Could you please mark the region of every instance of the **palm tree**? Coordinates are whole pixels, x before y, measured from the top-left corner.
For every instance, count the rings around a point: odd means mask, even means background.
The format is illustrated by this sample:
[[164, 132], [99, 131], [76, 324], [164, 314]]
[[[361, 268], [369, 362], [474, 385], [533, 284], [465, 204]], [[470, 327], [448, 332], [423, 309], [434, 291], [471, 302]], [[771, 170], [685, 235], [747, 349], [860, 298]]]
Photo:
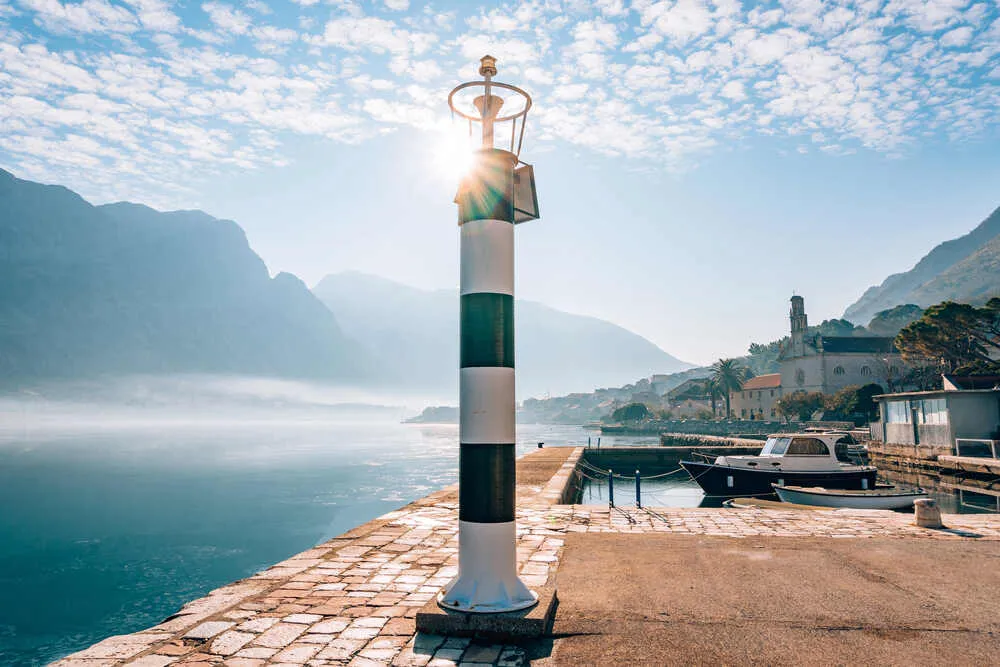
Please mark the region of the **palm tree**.
[[710, 377], [706, 379], [705, 390], [710, 399], [713, 419], [717, 417], [717, 401], [723, 397], [725, 393], [717, 382], [715, 377]]
[[719, 360], [713, 364], [712, 369], [713, 373], [712, 380], [722, 393], [725, 399], [727, 420], [731, 418], [731, 393], [742, 389], [744, 383], [748, 377], [748, 369], [742, 366], [737, 359], [730, 358]]

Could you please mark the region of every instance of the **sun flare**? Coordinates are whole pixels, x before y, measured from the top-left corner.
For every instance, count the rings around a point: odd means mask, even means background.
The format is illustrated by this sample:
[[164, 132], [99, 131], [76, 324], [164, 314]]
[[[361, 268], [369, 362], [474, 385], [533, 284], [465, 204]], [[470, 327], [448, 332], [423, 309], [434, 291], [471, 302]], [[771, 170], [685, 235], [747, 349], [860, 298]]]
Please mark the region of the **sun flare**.
[[437, 137], [434, 145], [432, 161], [435, 173], [442, 178], [457, 185], [473, 166], [473, 145], [467, 134], [456, 132], [447, 132]]

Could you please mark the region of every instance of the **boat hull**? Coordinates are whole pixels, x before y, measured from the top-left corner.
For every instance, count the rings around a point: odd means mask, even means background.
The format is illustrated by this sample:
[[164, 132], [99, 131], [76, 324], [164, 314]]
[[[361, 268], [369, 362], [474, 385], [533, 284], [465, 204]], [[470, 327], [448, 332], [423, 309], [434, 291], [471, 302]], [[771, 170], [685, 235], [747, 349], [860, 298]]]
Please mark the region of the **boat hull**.
[[682, 460], [680, 464], [689, 473], [694, 481], [710, 496], [734, 497], [750, 495], [768, 495], [775, 494], [771, 484], [802, 486], [819, 486], [836, 489], [875, 489], [877, 470], [873, 467], [860, 467], [856, 469], [840, 471], [792, 471], [758, 470]]
[[821, 491], [814, 492], [807, 489], [794, 489], [776, 486], [774, 490], [782, 501], [788, 503], [825, 507], [834, 507], [858, 509], [903, 509], [911, 507], [916, 499], [927, 498], [926, 494], [917, 492], [893, 494], [874, 492], [870, 495], [859, 494], [855, 495], [847, 494], [825, 493]]

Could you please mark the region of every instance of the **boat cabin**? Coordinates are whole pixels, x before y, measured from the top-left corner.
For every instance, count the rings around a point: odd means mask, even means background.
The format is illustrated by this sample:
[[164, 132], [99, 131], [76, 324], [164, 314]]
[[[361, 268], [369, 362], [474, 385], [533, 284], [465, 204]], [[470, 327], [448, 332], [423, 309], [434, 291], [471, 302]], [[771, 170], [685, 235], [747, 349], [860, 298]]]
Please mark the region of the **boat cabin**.
[[812, 432], [777, 434], [769, 436], [760, 453], [755, 456], [721, 456], [716, 459], [716, 465], [743, 467], [754, 469], [770, 469], [796, 471], [805, 470], [838, 470], [851, 463], [847, 453], [848, 446], [856, 443], [849, 433], [838, 431], [828, 431], [823, 433]]

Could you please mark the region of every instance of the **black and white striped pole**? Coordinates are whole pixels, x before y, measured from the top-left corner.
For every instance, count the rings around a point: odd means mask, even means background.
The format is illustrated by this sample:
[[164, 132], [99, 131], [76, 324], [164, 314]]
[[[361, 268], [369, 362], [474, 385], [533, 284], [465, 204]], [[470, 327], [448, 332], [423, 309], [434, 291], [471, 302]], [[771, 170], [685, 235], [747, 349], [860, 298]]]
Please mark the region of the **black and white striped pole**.
[[[496, 74], [495, 59], [487, 55], [481, 61], [482, 80], [459, 85], [448, 97], [452, 111], [469, 121], [470, 133], [474, 122], [482, 125], [482, 147], [477, 151], [473, 168], [461, 184], [456, 201], [461, 232], [460, 361], [459, 573], [438, 595], [439, 605], [455, 611], [482, 613], [511, 612], [535, 606], [539, 597], [518, 578], [516, 566], [515, 476], [514, 263], [514, 224], [538, 217], [531, 166], [518, 167], [524, 124], [532, 100], [523, 90], [491, 80]], [[511, 122], [509, 151], [495, 147], [495, 131], [498, 124]], [[456, 93], [482, 87], [484, 92], [471, 101], [478, 113], [456, 101]], [[505, 116], [499, 114], [506, 101], [493, 93], [498, 89], [510, 91], [519, 106]], [[521, 123], [516, 149], [514, 143], [519, 118]]]

